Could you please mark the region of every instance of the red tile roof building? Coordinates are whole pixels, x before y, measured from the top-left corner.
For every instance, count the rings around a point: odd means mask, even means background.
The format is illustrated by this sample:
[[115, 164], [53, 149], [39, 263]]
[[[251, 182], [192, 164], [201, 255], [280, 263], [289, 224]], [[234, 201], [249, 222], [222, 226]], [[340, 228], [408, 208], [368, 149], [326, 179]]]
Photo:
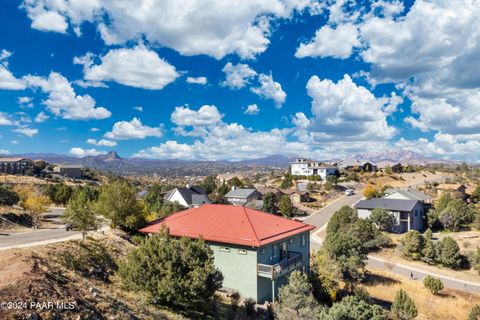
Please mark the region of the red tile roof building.
[[243, 245], [254, 247], [259, 247], [293, 235], [314, 229], [314, 227], [294, 220], [287, 219], [277, 216], [241, 206], [210, 204], [205, 204], [198, 208], [193, 208], [185, 210], [159, 220], [139, 231], [146, 233], [158, 233], [163, 225], [168, 227], [170, 235], [174, 236], [196, 238], [202, 237], [206, 240], [214, 242]]
[[215, 265], [222, 273], [224, 278], [222, 287], [238, 291], [243, 298], [254, 298], [259, 304], [268, 301], [273, 301], [278, 293], [278, 288], [287, 283], [289, 274], [294, 270], [309, 270], [310, 248], [309, 233], [314, 227], [297, 221], [284, 218], [241, 206], [213, 204], [205, 204], [197, 208], [191, 208], [171, 215], [154, 222], [140, 231], [146, 233], [159, 233], [163, 226], [168, 228], [170, 235], [178, 237], [198, 238], [202, 237], [213, 252]]

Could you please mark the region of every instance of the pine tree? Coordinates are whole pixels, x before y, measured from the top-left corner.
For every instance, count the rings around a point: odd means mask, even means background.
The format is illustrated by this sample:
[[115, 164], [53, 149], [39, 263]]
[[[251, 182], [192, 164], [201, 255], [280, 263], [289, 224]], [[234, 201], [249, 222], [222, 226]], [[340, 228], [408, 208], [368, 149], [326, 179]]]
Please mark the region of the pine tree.
[[429, 264], [434, 264], [436, 260], [436, 249], [434, 244], [432, 240], [428, 239], [425, 242], [424, 249], [423, 247], [422, 254], [422, 261], [423, 261]]
[[316, 319], [316, 315], [320, 309], [320, 308], [312, 293], [312, 287], [308, 280], [308, 278], [306, 274], [299, 271], [293, 271], [290, 275], [287, 285], [280, 287], [278, 295], [278, 302], [274, 303], [274, 310], [277, 319], [281, 320], [302, 319], [308, 320], [309, 319]]
[[295, 213], [295, 208], [292, 203], [288, 195], [283, 195], [280, 200], [279, 205], [279, 209], [281, 214], [286, 217], [293, 217]]
[[278, 212], [278, 207], [276, 195], [271, 192], [269, 192], [265, 194], [263, 198], [263, 205], [262, 210], [265, 212], [273, 214], [277, 214]]
[[411, 320], [416, 318], [418, 314], [417, 308], [412, 300], [403, 289], [396, 292], [395, 299], [392, 305], [391, 309], [395, 319], [402, 320]]
[[462, 257], [460, 253], [460, 249], [456, 241], [452, 237], [447, 236], [439, 242], [437, 247], [438, 249], [437, 259], [439, 263], [446, 267], [451, 268], [457, 268], [461, 266], [462, 262]]
[[120, 263], [118, 273], [122, 280], [124, 286], [128, 289], [147, 293], [151, 301], [156, 304], [165, 305], [179, 304], [192, 307], [196, 301], [206, 302], [212, 298], [215, 291], [221, 287], [223, 276], [215, 267], [213, 253], [203, 240], [195, 240], [188, 238], [177, 239], [169, 236], [165, 228], [161, 233], [149, 237], [141, 243], [139, 247], [130, 252], [124, 261]]
[[440, 279], [429, 276], [427, 276], [423, 281], [425, 288], [426, 288], [431, 291], [432, 294], [436, 294], [444, 288], [442, 281]]

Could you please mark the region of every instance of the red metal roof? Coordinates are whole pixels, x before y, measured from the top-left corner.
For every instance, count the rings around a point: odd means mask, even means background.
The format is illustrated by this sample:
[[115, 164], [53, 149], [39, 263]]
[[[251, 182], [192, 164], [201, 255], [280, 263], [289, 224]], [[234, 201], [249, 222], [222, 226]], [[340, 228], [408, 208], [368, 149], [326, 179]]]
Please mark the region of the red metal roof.
[[216, 242], [257, 247], [306, 231], [314, 229], [316, 227], [300, 222], [284, 218], [252, 209], [240, 206], [213, 204], [205, 204], [198, 208], [193, 208], [178, 212], [155, 222], [139, 231], [146, 233], [158, 233], [163, 225], [169, 228], [169, 235], [196, 238], [202, 237], [206, 240]]

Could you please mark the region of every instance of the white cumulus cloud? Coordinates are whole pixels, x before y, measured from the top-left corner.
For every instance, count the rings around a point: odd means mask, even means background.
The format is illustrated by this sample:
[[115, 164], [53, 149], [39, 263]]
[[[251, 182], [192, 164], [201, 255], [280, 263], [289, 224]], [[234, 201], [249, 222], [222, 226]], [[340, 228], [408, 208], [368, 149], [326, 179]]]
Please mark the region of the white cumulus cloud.
[[28, 137], [32, 137], [38, 134], [39, 132], [39, 130], [35, 128], [23, 127], [19, 127], [17, 128], [12, 130], [12, 132], [18, 133], [24, 135]]
[[256, 55], [265, 51], [270, 43], [271, 21], [290, 18], [295, 11], [302, 13], [308, 9], [313, 15], [319, 12], [320, 5], [314, 0], [194, 0], [181, 4], [176, 0], [151, 1], [145, 0], [140, 1], [120, 0], [69, 1], [65, 0], [24, 0], [23, 6], [32, 22], [32, 27], [47, 31], [66, 32], [65, 22], [70, 23], [75, 33], [80, 34], [81, 24], [86, 21], [94, 23], [106, 44], [120, 44], [143, 37], [149, 41], [174, 49], [184, 55], [192, 55], [205, 54], [220, 59], [229, 54], [237, 54], [243, 58], [252, 58]]
[[190, 77], [190, 76], [186, 78], [186, 82], [192, 84], [206, 85], [207, 83], [207, 78], [203, 76], [195, 77]]
[[82, 157], [91, 156], [95, 156], [102, 155], [108, 153], [105, 151], [101, 151], [94, 149], [96, 148], [89, 149], [85, 149], [77, 147], [76, 147], [69, 149], [69, 154], [75, 157], [82, 158]]
[[16, 78], [8, 69], [8, 59], [12, 54], [11, 52], [4, 49], [0, 53], [0, 89], [13, 90], [22, 90], [26, 88], [25, 82], [21, 79]]
[[48, 98], [42, 102], [46, 105], [48, 110], [56, 116], [59, 116], [65, 119], [76, 120], [103, 119], [107, 118], [111, 116], [111, 112], [103, 107], [97, 107], [94, 99], [89, 94], [81, 95], [77, 95], [68, 80], [60, 74], [52, 71], [47, 78], [36, 76], [26, 76], [25, 79], [29, 86], [33, 88], [39, 88], [44, 92], [48, 94]]
[[241, 64], [241, 63], [234, 65], [229, 62], [224, 67], [222, 70], [225, 74], [226, 78], [222, 83], [223, 86], [227, 86], [231, 89], [240, 89], [244, 87], [250, 83], [250, 80], [254, 78], [258, 74], [246, 64]]
[[353, 47], [359, 47], [361, 44], [359, 40], [359, 33], [357, 27], [352, 24], [343, 24], [333, 28], [328, 25], [323, 26], [317, 30], [314, 38], [309, 42], [300, 44], [295, 54], [296, 58], [313, 57], [333, 57], [343, 59], [349, 58], [353, 52]]
[[87, 143], [93, 145], [98, 146], [113, 147], [117, 145], [117, 142], [115, 141], [104, 139], [102, 139], [97, 141], [96, 139], [87, 139]]
[[265, 99], [271, 99], [274, 101], [276, 108], [281, 108], [286, 99], [287, 94], [283, 90], [279, 82], [274, 81], [272, 75], [260, 74], [258, 78], [259, 84], [260, 82], [260, 87], [251, 88], [251, 91], [255, 93]]
[[116, 122], [113, 126], [112, 130], [104, 135], [105, 138], [116, 140], [120, 140], [143, 139], [149, 137], [159, 137], [163, 134], [159, 127], [150, 127], [142, 124], [140, 119], [135, 117], [130, 121], [124, 121]]
[[105, 55], [100, 57], [100, 64], [95, 64], [92, 53], [82, 57], [76, 57], [73, 63], [83, 64], [84, 68], [84, 78], [89, 81], [97, 82], [108, 81], [113, 81], [125, 85], [140, 88], [154, 90], [162, 89], [167, 85], [175, 80], [179, 75], [175, 68], [167, 62], [159, 57], [155, 51], [147, 49], [143, 44], [130, 49], [125, 48], [119, 49], [112, 49]]
[[254, 115], [258, 114], [260, 111], [259, 107], [255, 104], [250, 104], [252, 105], [248, 105], [244, 112], [245, 114]]
[[179, 106], [181, 107], [176, 107], [171, 116], [171, 121], [175, 124], [179, 126], [206, 126], [213, 125], [217, 123], [222, 120], [223, 115], [217, 110], [216, 106], [210, 105], [204, 105], [197, 110], [193, 110], [187, 107]]

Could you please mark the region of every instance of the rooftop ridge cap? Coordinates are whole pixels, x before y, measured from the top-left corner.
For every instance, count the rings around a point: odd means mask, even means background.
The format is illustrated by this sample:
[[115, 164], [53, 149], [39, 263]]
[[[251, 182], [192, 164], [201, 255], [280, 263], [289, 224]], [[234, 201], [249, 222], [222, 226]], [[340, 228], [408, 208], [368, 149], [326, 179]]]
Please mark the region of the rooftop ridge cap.
[[255, 238], [255, 239], [257, 246], [260, 246], [260, 242], [259, 238], [251, 221], [248, 214], [247, 215], [246, 208], [243, 206], [242, 205], [242, 210], [245, 216], [248, 221], [248, 223], [250, 226], [254, 234]]

